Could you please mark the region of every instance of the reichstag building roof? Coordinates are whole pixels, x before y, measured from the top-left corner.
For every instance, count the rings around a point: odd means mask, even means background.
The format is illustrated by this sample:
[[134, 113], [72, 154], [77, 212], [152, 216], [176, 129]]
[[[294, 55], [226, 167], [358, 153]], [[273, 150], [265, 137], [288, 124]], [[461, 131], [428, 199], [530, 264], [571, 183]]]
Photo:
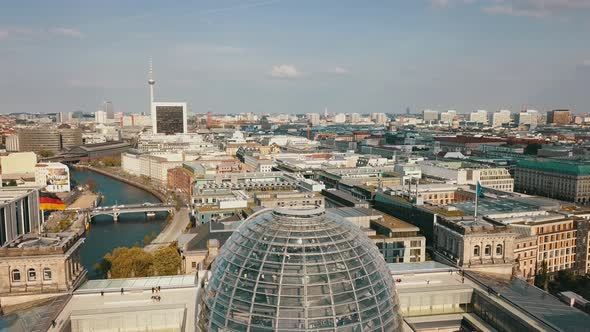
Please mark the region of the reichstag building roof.
[[400, 331], [402, 322], [397, 297], [390, 272], [376, 247], [359, 228], [335, 214], [316, 207], [266, 209], [255, 214], [243, 223], [222, 248], [214, 264], [202, 303], [198, 325], [201, 331]]

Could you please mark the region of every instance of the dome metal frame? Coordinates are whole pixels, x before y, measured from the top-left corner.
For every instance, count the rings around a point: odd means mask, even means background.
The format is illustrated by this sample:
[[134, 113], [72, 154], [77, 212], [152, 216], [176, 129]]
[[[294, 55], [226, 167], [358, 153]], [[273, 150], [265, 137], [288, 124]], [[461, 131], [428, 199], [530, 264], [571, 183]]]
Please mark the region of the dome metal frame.
[[238, 228], [222, 248], [214, 263], [211, 276], [202, 300], [199, 321], [200, 331], [360, 331], [401, 331], [402, 322], [393, 279], [385, 262], [374, 244], [359, 227], [334, 214], [317, 207], [265, 209], [254, 214]]

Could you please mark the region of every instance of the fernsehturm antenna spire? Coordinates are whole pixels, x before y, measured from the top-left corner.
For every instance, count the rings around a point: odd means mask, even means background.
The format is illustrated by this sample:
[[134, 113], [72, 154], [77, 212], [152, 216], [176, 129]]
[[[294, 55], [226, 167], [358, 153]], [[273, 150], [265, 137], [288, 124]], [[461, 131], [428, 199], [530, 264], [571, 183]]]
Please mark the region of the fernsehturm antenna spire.
[[156, 128], [156, 124], [155, 113], [153, 108], [154, 98], [154, 89], [155, 81], [153, 73], [153, 65], [152, 60], [150, 57], [149, 63], [149, 67], [148, 82], [150, 89], [150, 105], [149, 103], [150, 114], [152, 122], [152, 127], [155, 134]]

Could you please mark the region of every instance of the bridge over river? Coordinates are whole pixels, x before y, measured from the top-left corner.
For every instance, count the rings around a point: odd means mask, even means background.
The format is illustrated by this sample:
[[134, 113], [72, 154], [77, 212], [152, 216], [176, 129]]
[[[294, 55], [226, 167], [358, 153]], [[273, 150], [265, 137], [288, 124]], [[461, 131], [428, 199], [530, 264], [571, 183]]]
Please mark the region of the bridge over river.
[[146, 213], [165, 212], [172, 213], [175, 209], [176, 206], [172, 204], [162, 203], [145, 203], [141, 204], [131, 204], [107, 206], [103, 206], [87, 209], [66, 209], [69, 211], [76, 211], [80, 213], [84, 213], [90, 221], [93, 217], [101, 215], [111, 215], [116, 223], [117, 223], [119, 215], [126, 213]]

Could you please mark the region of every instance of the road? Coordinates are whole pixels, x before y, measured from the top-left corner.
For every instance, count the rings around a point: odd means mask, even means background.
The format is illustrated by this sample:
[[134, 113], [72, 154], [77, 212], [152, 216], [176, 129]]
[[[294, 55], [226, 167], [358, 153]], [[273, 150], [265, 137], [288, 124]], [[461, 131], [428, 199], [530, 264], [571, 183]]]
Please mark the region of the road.
[[189, 212], [188, 208], [184, 207], [174, 213], [174, 217], [158, 235], [152, 242], [152, 243], [144, 247], [145, 251], [152, 252], [161, 247], [166, 246], [177, 239], [184, 231], [190, 222], [189, 216]]

